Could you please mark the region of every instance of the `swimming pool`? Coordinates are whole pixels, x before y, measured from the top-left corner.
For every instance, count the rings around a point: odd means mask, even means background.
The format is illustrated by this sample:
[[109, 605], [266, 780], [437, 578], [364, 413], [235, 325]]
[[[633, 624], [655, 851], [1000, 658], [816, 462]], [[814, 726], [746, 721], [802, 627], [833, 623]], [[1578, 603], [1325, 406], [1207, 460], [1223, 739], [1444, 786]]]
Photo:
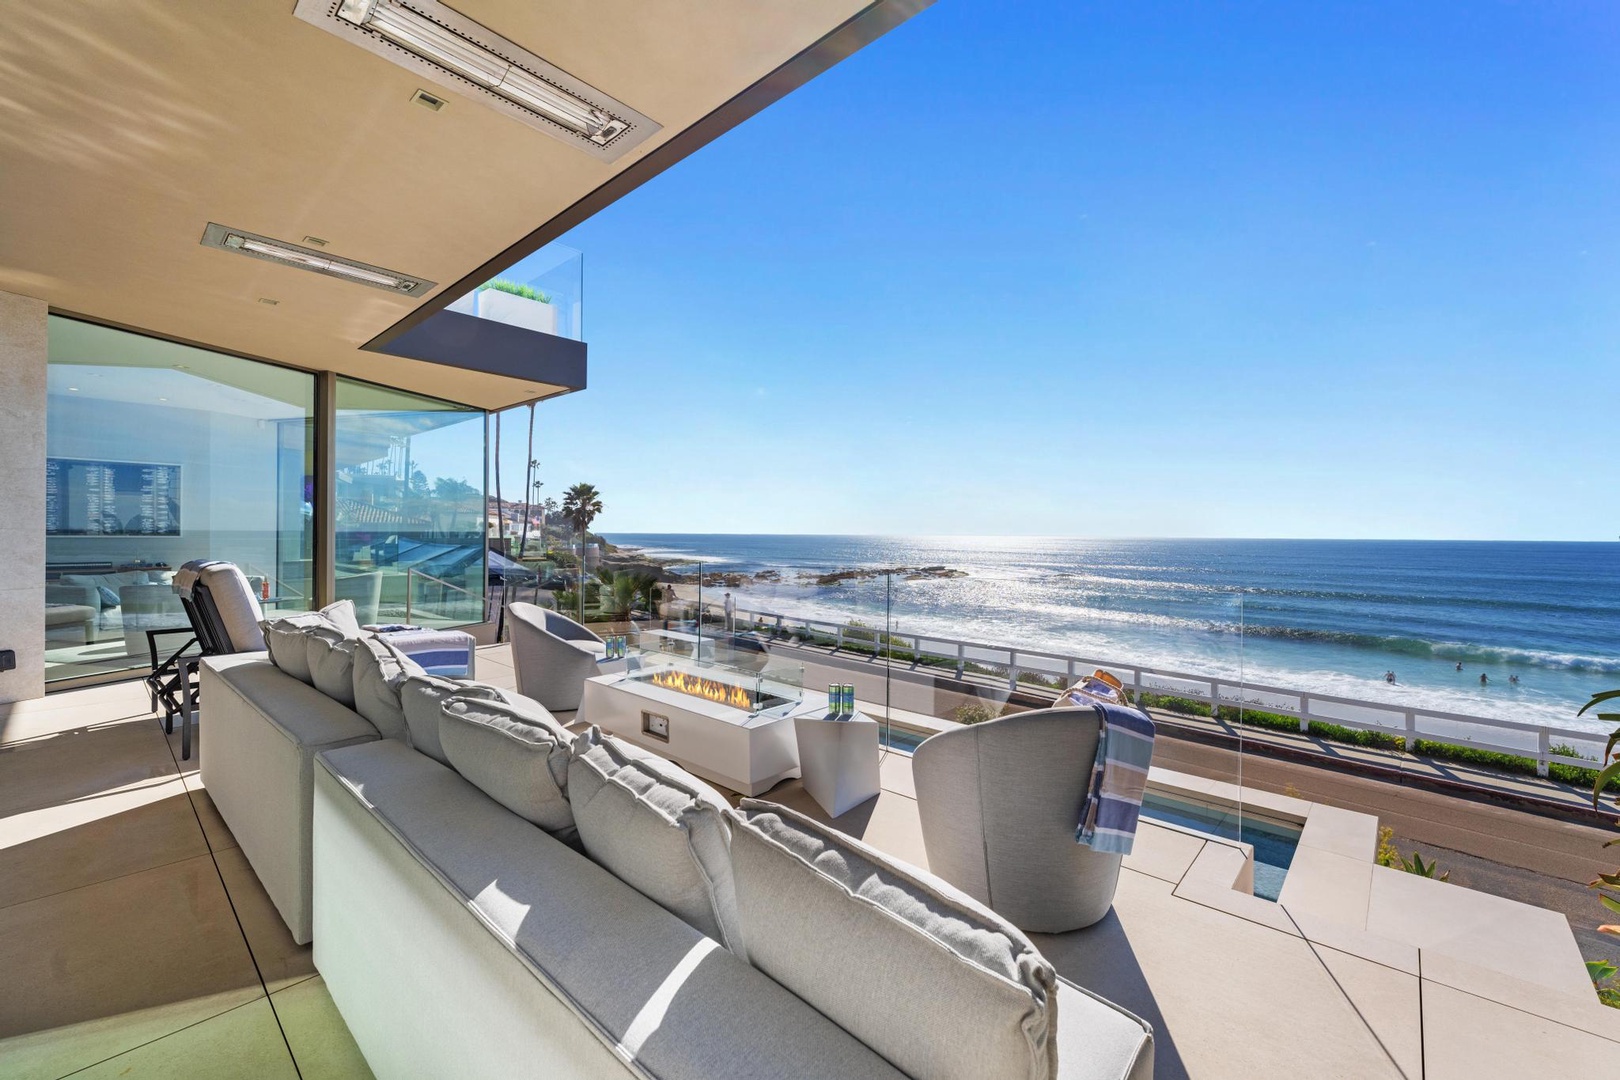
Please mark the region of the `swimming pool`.
[[1301, 834], [1300, 829], [1245, 813], [1241, 817], [1231, 808], [1198, 802], [1151, 790], [1143, 798], [1141, 816], [1232, 840], [1250, 844], [1254, 851], [1254, 895], [1273, 901], [1278, 899]]
[[912, 753], [928, 735], [880, 722], [880, 741], [886, 748]]

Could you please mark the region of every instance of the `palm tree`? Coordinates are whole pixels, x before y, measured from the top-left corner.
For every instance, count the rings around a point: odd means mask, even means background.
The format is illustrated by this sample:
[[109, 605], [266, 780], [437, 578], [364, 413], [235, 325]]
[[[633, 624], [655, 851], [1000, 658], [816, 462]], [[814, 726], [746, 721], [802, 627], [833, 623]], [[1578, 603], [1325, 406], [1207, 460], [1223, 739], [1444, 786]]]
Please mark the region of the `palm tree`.
[[566, 491], [562, 505], [562, 514], [571, 524], [579, 541], [579, 557], [580, 579], [579, 608], [581, 620], [584, 614], [585, 580], [583, 575], [585, 568], [585, 540], [590, 524], [603, 509], [603, 504], [594, 485], [581, 482], [573, 485]]
[[451, 515], [449, 526], [443, 526], [444, 531], [453, 533], [457, 530], [460, 514], [470, 510], [477, 504], [482, 492], [471, 484], [455, 478], [441, 477], [434, 481], [432, 491], [433, 498], [440, 508], [448, 508]]
[[570, 524], [582, 541], [591, 524], [604, 508], [598, 492], [594, 485], [582, 482], [572, 485], [565, 493], [561, 509], [562, 515]]
[[535, 412], [535, 403], [531, 402], [528, 406], [528, 458], [525, 471], [523, 503], [523, 523], [518, 555], [520, 560], [525, 554], [530, 528], [530, 500], [534, 482], [534, 474], [540, 463], [533, 455]]
[[501, 422], [503, 413], [498, 410], [495, 414], [495, 427], [494, 450], [495, 459], [494, 470], [497, 538], [499, 551], [503, 556], [510, 554], [505, 541], [505, 508], [501, 493]]
[[609, 616], [616, 621], [627, 621], [634, 617], [637, 608], [641, 607], [650, 614], [656, 614], [657, 576], [646, 572], [615, 571], [603, 566], [597, 573], [598, 578], [607, 588], [603, 597], [603, 603]]
[[546, 535], [549, 518], [559, 512], [559, 506], [556, 500], [548, 497], [539, 506], [541, 517], [541, 540], [543, 549], [549, 546]]

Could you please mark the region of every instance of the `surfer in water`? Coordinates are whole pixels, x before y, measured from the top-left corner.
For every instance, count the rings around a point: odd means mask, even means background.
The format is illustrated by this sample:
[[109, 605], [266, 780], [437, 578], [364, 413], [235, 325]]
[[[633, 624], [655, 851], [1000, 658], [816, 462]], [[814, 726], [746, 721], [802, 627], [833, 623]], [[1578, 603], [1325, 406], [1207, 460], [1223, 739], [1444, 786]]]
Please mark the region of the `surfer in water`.
[[1479, 680], [1480, 684], [1483, 686], [1488, 684], [1488, 677], [1486, 673], [1481, 673]]
[[1458, 661], [1455, 666], [1455, 670], [1459, 672], [1463, 671], [1463, 665], [1461, 661]]

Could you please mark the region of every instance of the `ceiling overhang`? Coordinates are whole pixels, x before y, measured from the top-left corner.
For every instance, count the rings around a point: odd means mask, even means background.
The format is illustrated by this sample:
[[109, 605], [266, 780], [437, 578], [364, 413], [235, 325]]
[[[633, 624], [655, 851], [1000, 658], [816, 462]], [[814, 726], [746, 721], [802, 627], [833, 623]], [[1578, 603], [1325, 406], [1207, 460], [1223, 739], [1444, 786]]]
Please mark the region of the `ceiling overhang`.
[[[501, 328], [442, 308], [919, 11], [930, 0], [711, 0], [701, 5], [650, 5], [629, 0], [448, 0], [457, 13], [657, 126], [613, 161], [577, 148], [294, 16], [295, 0], [175, 6], [162, 0], [59, 0], [49, 5], [10, 4], [0, 50], [0, 176], [0, 289], [44, 299], [58, 312], [237, 354], [354, 377], [484, 408], [500, 408], [584, 386], [584, 345], [558, 339], [525, 346]], [[339, 261], [397, 269], [443, 284], [418, 298], [205, 247], [197, 241], [210, 221], [322, 252]], [[438, 111], [413, 102], [421, 90], [440, 95]]]

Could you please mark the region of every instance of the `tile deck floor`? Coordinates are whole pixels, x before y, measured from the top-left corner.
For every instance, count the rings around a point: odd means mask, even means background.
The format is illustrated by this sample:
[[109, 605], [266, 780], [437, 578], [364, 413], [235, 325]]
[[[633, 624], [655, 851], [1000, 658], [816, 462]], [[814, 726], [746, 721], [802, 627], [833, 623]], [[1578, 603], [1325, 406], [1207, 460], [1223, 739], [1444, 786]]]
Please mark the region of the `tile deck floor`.
[[[65, 692], [0, 710], [0, 1006], [0, 1076], [235, 1076], [342, 1077], [370, 1075], [314, 969], [309, 947], [296, 947], [198, 780], [193, 761], [179, 761], [179, 734], [165, 738], [136, 683]], [[1121, 876], [1115, 909], [1098, 927], [1035, 941], [1065, 975], [1145, 1017], [1157, 1031], [1158, 1077], [1417, 1077], [1558, 1075], [1620, 1054], [1620, 1014], [1425, 949], [1377, 940], [1306, 912], [1267, 904], [1265, 913], [1213, 893], [1193, 880], [1230, 851], [1181, 833], [1145, 826]], [[926, 867], [907, 757], [895, 753], [883, 760], [883, 793], [832, 824], [910, 862]], [[479, 678], [509, 687], [516, 680], [504, 646], [480, 650]], [[827, 820], [797, 781], [787, 781], [767, 796]]]
[[310, 946], [297, 946], [198, 780], [196, 758], [180, 761], [179, 732], [166, 738], [137, 682], [72, 691], [0, 708], [0, 976], [0, 1075], [7, 1078], [102, 1077], [230, 1077], [348, 1078], [371, 1076], [313, 965]]

